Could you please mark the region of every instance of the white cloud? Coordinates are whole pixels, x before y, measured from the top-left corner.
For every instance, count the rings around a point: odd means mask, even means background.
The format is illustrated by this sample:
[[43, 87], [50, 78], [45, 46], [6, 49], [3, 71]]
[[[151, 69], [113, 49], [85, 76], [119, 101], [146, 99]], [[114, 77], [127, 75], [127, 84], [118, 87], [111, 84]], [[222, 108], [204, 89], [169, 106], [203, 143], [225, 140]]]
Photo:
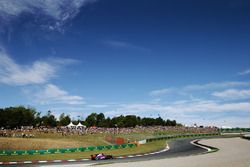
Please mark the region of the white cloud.
[[151, 97], [152, 96], [159, 96], [167, 94], [173, 91], [171, 90], [173, 89], [162, 89], [158, 90], [154, 90], [149, 93]]
[[[222, 118], [224, 117], [222, 117], [217, 119], [211, 120], [213, 121], [206, 120], [207, 123], [208, 121], [211, 126], [212, 123], [218, 126], [219, 127], [225, 126], [234, 127], [242, 127], [249, 128], [250, 126], [249, 119], [250, 121], [250, 116], [244, 116], [246, 117], [238, 116], [231, 116], [227, 117]], [[201, 120], [200, 123], [201, 124], [202, 124]]]
[[0, 18], [4, 19], [5, 21], [10, 20], [19, 16], [22, 14], [26, 13], [30, 14], [35, 15], [37, 16], [37, 20], [41, 19], [41, 20], [45, 18], [43, 16], [51, 17], [50, 18], [55, 20], [55, 24], [50, 26], [51, 29], [53, 29], [61, 25], [66, 21], [71, 19], [76, 16], [82, 6], [86, 5], [86, 4], [91, 2], [95, 2], [97, 0], [0, 0]]
[[[103, 107], [103, 110], [97, 112], [103, 112], [107, 116], [112, 117], [122, 115], [136, 115], [142, 117], [158, 117], [158, 113], [163, 119], [174, 119], [181, 123], [191, 125], [195, 123], [199, 124], [197, 125], [219, 126], [225, 125], [235, 127], [249, 127], [249, 121], [245, 118], [249, 118], [250, 108], [250, 102], [227, 103], [223, 103], [214, 101], [198, 100], [184, 100], [182, 101], [178, 101], [174, 103], [168, 104], [139, 103], [117, 104], [109, 108], [104, 108], [107, 106], [100, 105], [100, 107]], [[75, 108], [70, 109], [70, 115], [73, 111], [79, 114], [91, 113], [91, 111], [87, 109], [90, 105], [86, 105], [85, 107]], [[66, 112], [65, 111], [67, 107], [63, 107], [60, 111]], [[224, 114], [224, 112], [230, 112], [230, 114]], [[244, 119], [241, 115], [245, 116]], [[99, 107], [99, 105], [96, 106]]]
[[[162, 96], [160, 103], [147, 103], [127, 104], [119, 107], [114, 111], [118, 114], [127, 113], [133, 114], [134, 113], [141, 115], [148, 116], [155, 116], [159, 114], [165, 118], [175, 119], [179, 122], [191, 125], [195, 123], [199, 123], [201, 125], [214, 125], [219, 126], [226, 125], [235, 127], [240, 126], [246, 127], [246, 126], [250, 127], [249, 120], [248, 122], [241, 117], [250, 117], [250, 105], [249, 101], [247, 101], [250, 97], [250, 82], [246, 81], [226, 81], [224, 82], [214, 82], [202, 84], [195, 84], [183, 86], [184, 87], [167, 88], [150, 92], [150, 95], [161, 95], [167, 93], [172, 95], [176, 95], [173, 100], [169, 98], [165, 99]], [[226, 98], [229, 101], [225, 101]]]
[[10, 58], [10, 57], [2, 48], [0, 51], [0, 83], [15, 86], [27, 86], [22, 88], [24, 94], [25, 93], [28, 98], [32, 98], [32, 100], [40, 104], [54, 104], [58, 103], [69, 104], [85, 104], [83, 97], [70, 95], [67, 91], [63, 90], [52, 84], [48, 84], [51, 79], [57, 76], [58, 71], [61, 67], [66, 65], [71, 64], [78, 62], [78, 61], [72, 59], [54, 58], [50, 58], [45, 61], [36, 61], [30, 65], [20, 65]]
[[162, 99], [160, 98], [154, 98], [156, 99], [152, 99], [151, 103], [153, 104], [157, 104], [161, 102]]
[[240, 72], [239, 75], [246, 75], [250, 74], [250, 69], [247, 69], [247, 70]]
[[75, 16], [75, 15], [79, 10], [79, 8], [89, 2], [94, 2], [97, 0], [20, 0], [7, 0], [9, 1], [4, 0], [0, 0], [0, 11], [2, 15], [17, 16], [23, 13], [26, 13], [37, 14], [42, 11], [42, 14], [50, 16], [57, 20], [65, 20], [70, 18], [71, 17]]
[[225, 112], [229, 111], [238, 112], [250, 112], [250, 103], [248, 102], [228, 103], [221, 103], [214, 101], [208, 101], [203, 100], [199, 101], [190, 101], [179, 103], [175, 103], [167, 105], [157, 104], [142, 103], [130, 104], [124, 104], [120, 106], [117, 108], [117, 112], [122, 113], [144, 113], [151, 112], [156, 113], [160, 112], [165, 113], [193, 113], [208, 112], [212, 113], [217, 112]]
[[45, 62], [39, 61], [34, 62], [34, 64], [30, 66], [21, 66], [15, 63], [6, 53], [2, 52], [0, 52], [0, 82], [3, 83], [10, 85], [20, 85], [35, 84], [39, 84], [47, 82], [50, 78], [54, 77], [56, 72], [55, 68], [51, 65]]
[[197, 125], [212, 126], [223, 127], [221, 126], [234, 127], [244, 127], [249, 128], [250, 126], [249, 122], [250, 118], [250, 116], [245, 117], [239, 116], [233, 116], [212, 118], [208, 117], [203, 118], [191, 117], [184, 117], [186, 116], [179, 118], [177, 121], [185, 124], [190, 126], [194, 125], [195, 122]]
[[61, 89], [55, 85], [51, 84], [46, 84], [40, 91], [36, 92], [29, 92], [36, 94], [34, 95], [35, 101], [36, 101], [41, 104], [55, 104], [59, 103], [66, 104], [84, 104], [84, 98], [80, 96], [72, 95], [71, 95], [66, 91]]
[[216, 92], [212, 93], [212, 95], [218, 97], [228, 99], [246, 99], [250, 98], [250, 90], [240, 90], [234, 89], [230, 89], [228, 90], [223, 91], [219, 92]]
[[137, 113], [141, 112], [156, 111], [164, 111], [164, 106], [158, 104], [154, 104], [140, 103], [136, 103], [134, 104], [124, 104], [119, 107], [121, 108], [118, 108], [118, 112], [119, 111], [125, 112], [123, 111], [129, 112], [133, 112]]
[[[167, 104], [161, 104], [139, 103], [125, 104], [117, 105], [115, 109], [104, 111], [105, 115], [112, 116], [127, 115], [137, 115], [143, 117], [158, 117], [158, 113], [163, 119], [174, 119], [178, 122], [185, 124], [192, 125], [195, 123], [199, 124], [197, 125], [219, 126], [225, 125], [235, 127], [250, 127], [249, 121], [250, 115], [249, 116], [250, 110], [250, 102], [228, 103], [222, 103], [214, 101], [197, 100], [193, 101], [182, 101], [166, 105]], [[244, 115], [245, 117], [240, 116]], [[227, 114], [225, 115], [225, 111]]]
[[94, 108], [106, 108], [110, 106], [111, 105], [103, 104], [90, 104], [92, 105], [88, 105], [85, 107]]
[[150, 92], [149, 93], [150, 96], [159, 96], [167, 94], [171, 94], [188, 96], [191, 98], [193, 98], [191, 93], [189, 92], [196, 93], [193, 91], [205, 91], [203, 90], [210, 91], [210, 92], [216, 90], [228, 88], [234, 88], [232, 89], [246, 87], [250, 87], [250, 82], [234, 81], [230, 81], [226, 82], [214, 82], [203, 84], [194, 84], [188, 85], [181, 87], [163, 88], [165, 89], [154, 90]]
[[141, 51], [145, 52], [149, 52], [151, 51], [150, 49], [138, 46], [135, 45], [124, 41], [112, 40], [105, 40], [103, 41], [102, 41], [105, 45], [110, 46], [116, 48], [132, 49]]
[[183, 90], [187, 91], [200, 90], [216, 89], [232, 87], [239, 87], [246, 86], [250, 86], [250, 82], [243, 82], [235, 81], [233, 82], [215, 82], [204, 84], [198, 84], [192, 85], [188, 85], [183, 88]]
[[0, 83], [2, 83], [10, 85], [21, 85], [38, 84], [42, 84], [47, 82], [52, 78], [56, 76], [56, 73], [59, 67], [63, 65], [74, 63], [76, 61], [69, 59], [65, 59], [57, 58], [50, 59], [47, 61], [36, 61], [31, 65], [20, 65], [10, 58], [10, 56], [2, 49], [0, 49]]

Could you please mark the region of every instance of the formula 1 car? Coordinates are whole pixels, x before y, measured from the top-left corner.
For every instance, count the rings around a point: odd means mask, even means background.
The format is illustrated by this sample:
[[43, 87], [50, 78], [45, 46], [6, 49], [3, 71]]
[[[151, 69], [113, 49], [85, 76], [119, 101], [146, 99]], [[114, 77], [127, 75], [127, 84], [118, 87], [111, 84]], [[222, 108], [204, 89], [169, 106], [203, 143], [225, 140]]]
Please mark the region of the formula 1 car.
[[97, 154], [91, 155], [91, 160], [101, 160], [111, 159], [115, 158], [111, 155], [104, 155], [103, 153], [101, 154]]

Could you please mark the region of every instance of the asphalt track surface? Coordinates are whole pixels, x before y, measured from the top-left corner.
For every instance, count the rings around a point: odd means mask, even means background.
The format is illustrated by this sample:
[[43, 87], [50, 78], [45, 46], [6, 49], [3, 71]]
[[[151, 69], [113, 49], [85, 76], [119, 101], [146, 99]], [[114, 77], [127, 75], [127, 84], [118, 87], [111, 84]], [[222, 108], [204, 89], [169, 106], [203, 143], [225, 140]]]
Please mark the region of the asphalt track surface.
[[[34, 164], [28, 164], [8, 165], [0, 165], [0, 167], [5, 166], [21, 166], [30, 167], [49, 166], [47, 167], [54, 165], [62, 165], [79, 164], [106, 164], [130, 162], [143, 161], [153, 160], [160, 159], [171, 158], [184, 156], [188, 156], [197, 154], [206, 153], [207, 149], [199, 147], [195, 145], [191, 144], [191, 142], [197, 139], [200, 140], [201, 138], [188, 138], [184, 139], [176, 139], [172, 141], [168, 141], [169, 150], [155, 154], [146, 154], [148, 155], [143, 154], [140, 156], [126, 156], [126, 158], [116, 158], [109, 160], [99, 160], [95, 161], [91, 160], [80, 161], [70, 162], [62, 163], [64, 162], [57, 163], [53, 162], [55, 163]], [[211, 138], [216, 138], [218, 137], [211, 137]], [[211, 146], [205, 146], [209, 148]], [[210, 137], [204, 137], [206, 138], [206, 139]]]
[[[118, 163], [126, 162], [145, 161], [158, 159], [169, 158], [178, 157], [182, 156], [186, 156], [204, 153], [208, 151], [207, 150], [194, 145], [190, 143], [191, 141], [196, 140], [193, 138], [191, 139], [179, 139], [172, 141], [168, 143], [170, 149], [167, 151], [156, 154], [152, 154], [141, 156], [129, 157], [122, 159], [114, 158], [116, 159], [109, 160], [105, 160], [91, 161], [93, 160], [86, 161], [74, 162], [70, 162], [64, 163], [65, 165], [74, 164], [99, 164]], [[43, 166], [58, 165], [61, 163], [51, 163], [51, 164], [23, 165], [24, 166]]]

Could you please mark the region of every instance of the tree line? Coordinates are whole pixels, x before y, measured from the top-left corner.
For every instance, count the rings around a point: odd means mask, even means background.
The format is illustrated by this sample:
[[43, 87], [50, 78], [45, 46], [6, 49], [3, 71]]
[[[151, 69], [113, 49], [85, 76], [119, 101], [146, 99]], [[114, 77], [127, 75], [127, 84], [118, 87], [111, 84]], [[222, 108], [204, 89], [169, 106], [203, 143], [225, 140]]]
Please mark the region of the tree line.
[[34, 108], [21, 106], [16, 107], [0, 108], [0, 127], [8, 128], [12, 129], [15, 128], [19, 128], [22, 126], [32, 126], [37, 127], [42, 126], [51, 127], [64, 126], [68, 125], [71, 121], [75, 124], [80, 122], [88, 127], [94, 126], [111, 128], [114, 127], [125, 127], [146, 126], [158, 126], [156, 125], [165, 126], [175, 126], [180, 125], [174, 120], [164, 120], [159, 116], [158, 118], [154, 118], [146, 117], [142, 118], [138, 116], [132, 115], [127, 115], [125, 116], [121, 115], [113, 118], [107, 117], [107, 119], [103, 113], [92, 113], [87, 116], [85, 120], [72, 120], [70, 116], [63, 113], [60, 115], [58, 119], [53, 115], [51, 111], [48, 111], [43, 117], [40, 112], [37, 112]]

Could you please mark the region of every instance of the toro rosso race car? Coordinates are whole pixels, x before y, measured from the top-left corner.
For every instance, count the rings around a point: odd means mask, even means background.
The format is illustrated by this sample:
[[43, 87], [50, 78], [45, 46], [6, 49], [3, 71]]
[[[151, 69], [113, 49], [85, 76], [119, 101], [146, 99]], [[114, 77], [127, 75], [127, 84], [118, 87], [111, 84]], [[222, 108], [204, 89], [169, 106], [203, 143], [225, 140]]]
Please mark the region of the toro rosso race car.
[[91, 160], [100, 160], [111, 159], [115, 158], [111, 155], [104, 155], [103, 153], [101, 154], [97, 154], [91, 155]]

